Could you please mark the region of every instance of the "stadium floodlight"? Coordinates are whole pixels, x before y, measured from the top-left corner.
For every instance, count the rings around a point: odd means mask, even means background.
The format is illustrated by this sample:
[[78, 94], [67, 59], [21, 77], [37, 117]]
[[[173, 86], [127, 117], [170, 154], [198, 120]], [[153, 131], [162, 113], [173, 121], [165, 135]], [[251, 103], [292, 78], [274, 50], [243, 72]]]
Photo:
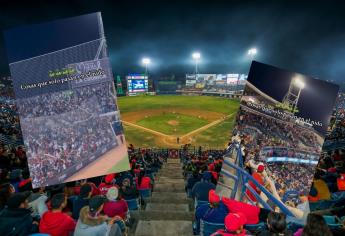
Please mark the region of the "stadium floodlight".
[[195, 62], [195, 79], [197, 79], [198, 69], [198, 63], [201, 58], [201, 56], [200, 52], [194, 52], [193, 54], [192, 52], [192, 57]]
[[305, 85], [305, 83], [301, 78], [297, 77], [295, 77], [294, 80], [294, 84], [300, 89], [304, 89]]
[[192, 54], [192, 58], [197, 61], [198, 60], [201, 58], [201, 54], [199, 52], [195, 52]]
[[292, 113], [295, 113], [295, 111], [297, 108], [298, 103], [301, 93], [301, 92], [305, 87], [306, 85], [302, 77], [297, 75], [297, 76], [292, 77], [290, 84], [289, 89], [285, 96], [284, 95], [283, 103], [292, 108]]
[[142, 59], [142, 63], [144, 64], [145, 68], [145, 75], [147, 75], [148, 71], [148, 66], [151, 62], [151, 59], [146, 57]]
[[251, 58], [255, 58], [254, 57], [257, 53], [257, 49], [255, 48], [250, 48], [247, 53]]

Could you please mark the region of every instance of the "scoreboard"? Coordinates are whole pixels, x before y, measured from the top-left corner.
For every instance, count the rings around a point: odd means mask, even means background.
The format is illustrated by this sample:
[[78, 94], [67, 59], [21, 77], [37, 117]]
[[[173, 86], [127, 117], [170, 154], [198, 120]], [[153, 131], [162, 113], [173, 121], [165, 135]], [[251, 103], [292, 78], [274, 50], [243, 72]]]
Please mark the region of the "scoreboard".
[[127, 85], [128, 93], [133, 95], [134, 94], [140, 93], [144, 93], [148, 92], [148, 76], [143, 74], [131, 74], [127, 76], [126, 77], [127, 81]]

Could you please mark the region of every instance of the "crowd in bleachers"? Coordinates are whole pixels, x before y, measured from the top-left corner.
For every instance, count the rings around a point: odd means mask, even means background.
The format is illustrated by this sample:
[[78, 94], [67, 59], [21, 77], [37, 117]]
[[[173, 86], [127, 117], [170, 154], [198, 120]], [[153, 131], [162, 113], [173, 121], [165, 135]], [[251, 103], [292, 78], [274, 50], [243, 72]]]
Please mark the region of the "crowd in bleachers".
[[68, 169], [85, 160], [86, 161], [94, 156], [97, 157], [104, 153], [104, 150], [109, 150], [118, 145], [116, 137], [111, 128], [113, 122], [120, 120], [117, 114], [108, 115], [105, 113], [113, 112], [117, 109], [112, 90], [112, 82], [107, 82], [95, 85], [78, 88], [66, 91], [39, 95], [29, 98], [17, 100], [18, 110], [22, 120], [21, 127], [26, 144], [29, 162], [29, 168], [32, 173], [32, 182], [35, 187], [38, 186], [55, 183], [64, 176], [69, 177]]
[[[146, 203], [145, 199], [154, 187], [154, 177], [168, 156], [168, 150], [135, 149], [131, 144], [128, 150], [131, 167], [130, 171], [42, 188], [32, 189], [32, 180], [27, 169], [26, 150], [21, 144], [11, 145], [1, 141], [0, 149], [0, 232], [4, 235], [26, 235], [39, 232], [51, 235], [85, 235], [124, 235], [133, 224], [130, 211], [140, 208]], [[287, 223], [285, 215], [275, 212], [269, 212], [262, 208], [219, 196], [214, 191], [221, 169], [225, 150], [203, 151], [191, 152], [186, 148], [181, 148], [180, 153], [186, 179], [186, 194], [195, 200], [195, 221], [193, 225], [194, 234], [202, 233], [204, 235], [311, 235], [345, 235], [345, 228], [335, 216], [342, 218], [345, 214], [345, 198], [342, 194], [345, 190], [344, 168], [345, 152], [343, 147], [323, 152], [309, 197], [311, 203], [334, 201], [328, 215], [323, 217], [315, 213], [309, 215], [305, 226], [298, 226]], [[263, 143], [254, 143], [255, 139], [248, 136], [244, 136], [247, 145], [260, 150], [261, 145], [268, 146], [278, 145], [285, 146], [281, 141], [264, 139], [267, 134], [263, 134]], [[275, 182], [286, 189], [282, 179]], [[21, 139], [21, 132], [19, 131], [15, 139]], [[11, 119], [6, 122], [18, 122], [18, 119]], [[276, 171], [275, 167], [267, 166], [269, 170]], [[289, 175], [281, 177], [289, 179]]]
[[[313, 159], [312, 156], [319, 152], [321, 147], [315, 134], [307, 129], [302, 129], [293, 124], [288, 124], [273, 118], [269, 118], [241, 108], [238, 114], [236, 130], [241, 137], [244, 150], [244, 165], [250, 174], [257, 168], [250, 163], [266, 163], [265, 171], [270, 179], [274, 181], [275, 187], [282, 198], [287, 191], [295, 191], [299, 192], [291, 202], [299, 203], [299, 194], [307, 194], [308, 190], [310, 186], [315, 164], [287, 163], [283, 164], [279, 162], [266, 162], [266, 158], [272, 156], [278, 157], [286, 155], [286, 157], [303, 158]], [[258, 177], [263, 186], [268, 186], [268, 182], [264, 178]], [[267, 189], [272, 192], [271, 188]], [[252, 200], [257, 201], [253, 197]]]
[[154, 184], [154, 176], [166, 160], [168, 154], [168, 150], [135, 149], [130, 145], [128, 152], [132, 170], [116, 174], [112, 174], [74, 182], [46, 187], [32, 189], [32, 180], [27, 169], [16, 169], [8, 172], [2, 169], [0, 192], [0, 232], [4, 235], [27, 235], [39, 232], [54, 236], [68, 235], [72, 234], [76, 235], [125, 235], [128, 229], [133, 223], [130, 217], [130, 210], [136, 210], [145, 204], [145, 197], [149, 196]]
[[[114, 100], [112, 89], [112, 82], [106, 82], [95, 85], [89, 86], [84, 86], [80, 88], [76, 88], [72, 91], [51, 93], [47, 94], [43, 94], [28, 98], [18, 100], [18, 109], [20, 114], [23, 118], [32, 117], [51, 116], [60, 114], [75, 110], [77, 110], [84, 105], [85, 109], [87, 106], [86, 101], [91, 97], [95, 96], [102, 109], [101, 113], [111, 112], [112, 111], [117, 110]], [[93, 111], [96, 113], [99, 111]]]
[[32, 176], [34, 186], [38, 186], [46, 183], [48, 179], [60, 177], [65, 169], [78, 163], [83, 159], [94, 155], [99, 156], [99, 152], [103, 149], [109, 150], [117, 143], [116, 138], [110, 127], [110, 123], [113, 119], [107, 116], [97, 118], [98, 123], [92, 119], [69, 126], [60, 122], [48, 122], [41, 123], [41, 120], [26, 122], [22, 125], [27, 135], [25, 135], [26, 143], [29, 148], [29, 167], [34, 175]]
[[[218, 151], [218, 155], [211, 155], [210, 152], [201, 152], [201, 155], [195, 154], [191, 154], [181, 151], [182, 155], [183, 167], [186, 180], [186, 192], [188, 196], [194, 200], [195, 210], [194, 214], [193, 231], [195, 235], [246, 235], [292, 235], [296, 236], [305, 235], [342, 235], [345, 231], [345, 225], [338, 224], [336, 228], [331, 228], [328, 224], [329, 218], [320, 216], [319, 214], [309, 214], [307, 222], [305, 226], [288, 222], [284, 214], [277, 212], [272, 212], [262, 208], [224, 197], [219, 196], [215, 191], [215, 186], [213, 182], [218, 178], [223, 160], [223, 151]], [[317, 221], [317, 230], [314, 228]]]

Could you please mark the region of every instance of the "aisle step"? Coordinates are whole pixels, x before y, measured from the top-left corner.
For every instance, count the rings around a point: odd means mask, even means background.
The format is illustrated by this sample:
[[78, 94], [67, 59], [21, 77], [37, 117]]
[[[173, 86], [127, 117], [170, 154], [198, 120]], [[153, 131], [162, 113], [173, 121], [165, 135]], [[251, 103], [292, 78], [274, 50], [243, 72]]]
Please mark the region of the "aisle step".
[[145, 210], [146, 211], [160, 211], [164, 214], [169, 214], [172, 212], [189, 212], [189, 205], [187, 204], [181, 204], [163, 203], [153, 203], [149, 202], [151, 203], [147, 203]]
[[157, 181], [156, 179], [155, 184], [176, 184], [180, 185], [185, 186], [185, 180], [182, 178], [177, 179], [173, 179], [162, 176], [162, 177], [157, 178]]
[[157, 183], [154, 187], [154, 192], [185, 192], [185, 188], [184, 184], [174, 184], [166, 183], [168, 184]]
[[173, 159], [169, 158], [168, 160], [167, 158], [167, 164], [180, 164], [180, 159]]
[[[148, 211], [144, 210], [146, 211], [141, 211], [131, 212], [131, 217], [137, 219], [146, 221], [151, 220], [181, 220], [192, 221], [194, 216], [194, 214], [192, 211], [188, 212], [177, 211], [166, 213], [168, 212], [156, 211]], [[189, 229], [192, 231], [192, 228]]]
[[193, 234], [191, 233], [192, 223], [191, 221], [154, 221], [156, 220], [148, 221], [144, 221], [140, 220], [137, 227], [135, 235], [138, 236], [160, 236], [164, 235], [169, 236], [192, 236]]

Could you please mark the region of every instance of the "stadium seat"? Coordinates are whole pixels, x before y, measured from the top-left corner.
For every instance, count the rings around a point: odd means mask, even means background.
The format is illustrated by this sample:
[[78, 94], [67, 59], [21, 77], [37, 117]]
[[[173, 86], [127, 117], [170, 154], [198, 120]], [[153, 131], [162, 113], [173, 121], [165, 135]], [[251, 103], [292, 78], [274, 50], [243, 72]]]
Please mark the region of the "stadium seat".
[[243, 227], [247, 230], [253, 233], [256, 233], [261, 231], [265, 229], [266, 228], [266, 224], [264, 222], [260, 222], [257, 224], [247, 224]]
[[209, 203], [210, 202], [206, 201], [195, 200], [195, 210], [198, 206], [203, 205], [205, 205]]
[[130, 199], [126, 200], [126, 201], [128, 205], [128, 209], [131, 210], [138, 210], [139, 208], [139, 199], [135, 198], [136, 199]]
[[331, 216], [325, 215], [323, 217], [325, 220], [330, 229], [337, 229], [342, 227], [342, 225], [339, 221], [335, 216]]
[[209, 236], [215, 232], [220, 229], [224, 229], [224, 223], [222, 224], [216, 223], [212, 223], [205, 221], [201, 220], [200, 223], [200, 235], [203, 236]]
[[150, 198], [151, 196], [151, 189], [139, 189], [139, 191], [141, 198], [146, 199], [146, 198]]
[[40, 233], [37, 233], [33, 234], [28, 235], [30, 236], [52, 236], [49, 234]]
[[287, 229], [288, 229], [293, 232], [295, 232], [299, 229], [304, 227], [304, 225], [293, 222], [288, 222], [287, 225]]
[[345, 191], [340, 191], [332, 193], [331, 198], [334, 200], [345, 199]]

